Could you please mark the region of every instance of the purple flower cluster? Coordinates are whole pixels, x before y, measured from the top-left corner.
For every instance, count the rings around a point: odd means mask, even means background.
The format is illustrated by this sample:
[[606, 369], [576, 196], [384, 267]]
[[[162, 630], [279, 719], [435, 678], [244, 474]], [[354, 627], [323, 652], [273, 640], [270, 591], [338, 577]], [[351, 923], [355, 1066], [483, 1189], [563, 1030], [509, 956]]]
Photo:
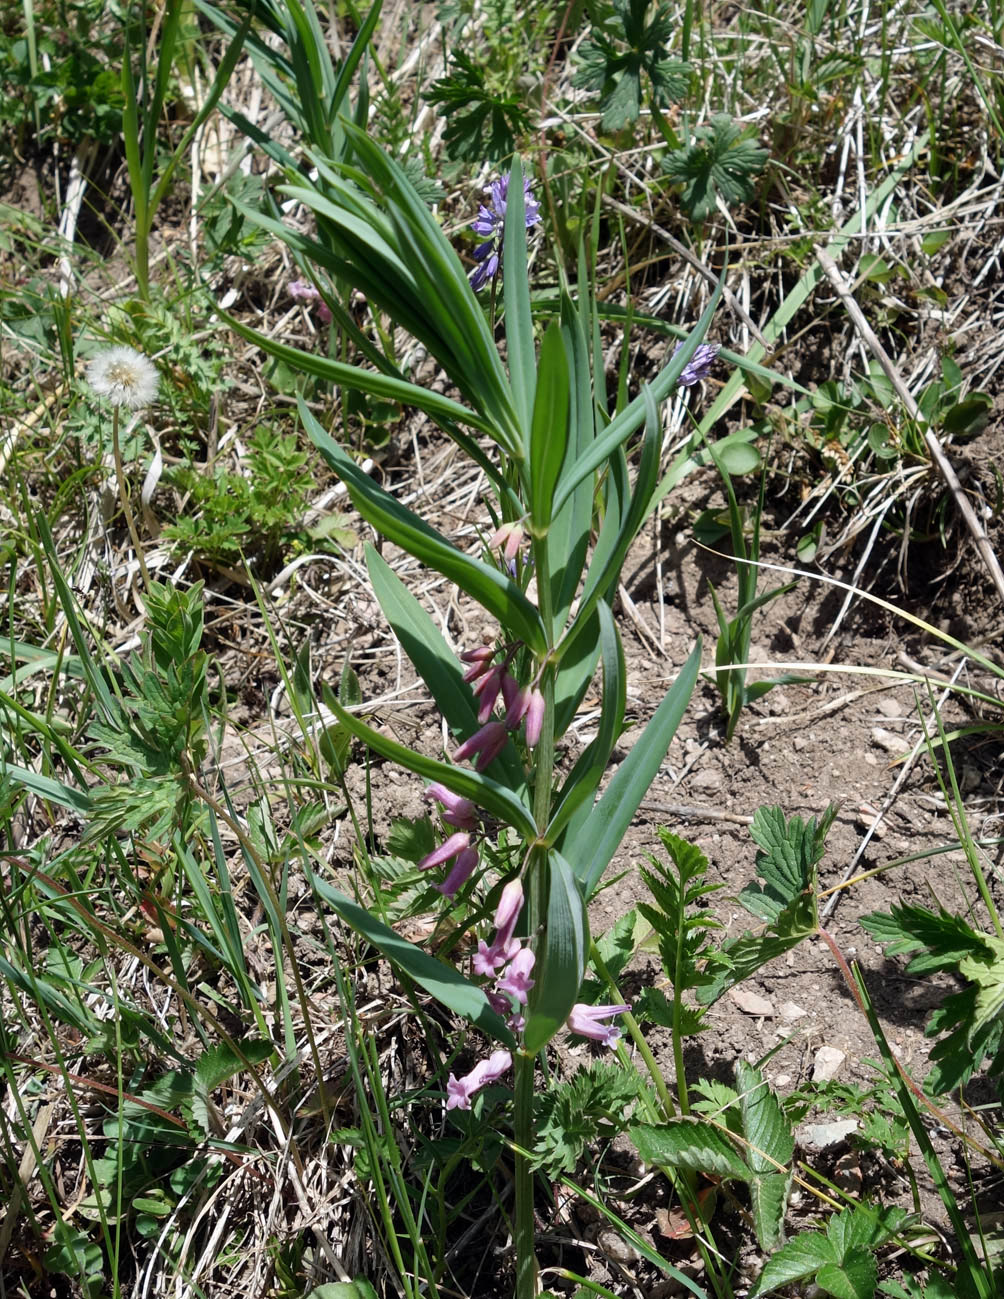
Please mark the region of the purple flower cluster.
[[[537, 686], [521, 687], [508, 671], [509, 654], [497, 665], [493, 647], [483, 645], [460, 655], [468, 667], [463, 679], [472, 684], [475, 697], [479, 702], [478, 717], [481, 727], [457, 748], [453, 758], [458, 762], [473, 758], [476, 770], [482, 771], [498, 756], [505, 744], [509, 733], [516, 730], [525, 719], [526, 744], [532, 748], [539, 740], [545, 705], [543, 695]], [[475, 870], [479, 859], [471, 837], [477, 829], [477, 809], [471, 800], [454, 793], [441, 783], [433, 782], [425, 789], [423, 797], [440, 804], [442, 821], [454, 831], [436, 848], [418, 862], [419, 869], [430, 869], [452, 863], [445, 879], [433, 887], [451, 900]], [[505, 711], [503, 719], [489, 720], [500, 697]]]
[[[720, 349], [717, 344], [700, 343], [677, 381], [679, 386], [690, 387], [707, 377]], [[676, 356], [684, 345], [681, 341], [674, 350], [673, 356]]]
[[[513, 934], [524, 903], [521, 881], [517, 878], [508, 882], [503, 889], [494, 917], [495, 933], [490, 944], [481, 939], [472, 961], [473, 973], [489, 981], [484, 990], [488, 1001], [498, 1013], [506, 1016], [509, 1026], [518, 1033], [526, 1026], [523, 1011], [534, 983], [531, 977], [535, 962], [534, 953]], [[619, 1038], [620, 1030], [606, 1021], [630, 1009], [629, 1003], [591, 1005], [580, 1003], [573, 1006], [565, 1025], [570, 1032], [612, 1047]], [[511, 1065], [511, 1056], [506, 1051], [497, 1051], [459, 1080], [451, 1073], [448, 1080], [447, 1107], [469, 1109], [472, 1095], [487, 1083], [496, 1081]]]
[[[471, 286], [477, 291], [498, 273], [501, 261], [509, 175], [504, 175], [483, 190], [489, 200], [489, 204], [480, 206], [478, 218], [470, 228], [487, 241], [475, 248], [474, 257], [477, 264], [470, 277]], [[539, 204], [531, 193], [529, 179], [524, 177], [523, 187], [526, 229], [530, 229], [540, 221]]]

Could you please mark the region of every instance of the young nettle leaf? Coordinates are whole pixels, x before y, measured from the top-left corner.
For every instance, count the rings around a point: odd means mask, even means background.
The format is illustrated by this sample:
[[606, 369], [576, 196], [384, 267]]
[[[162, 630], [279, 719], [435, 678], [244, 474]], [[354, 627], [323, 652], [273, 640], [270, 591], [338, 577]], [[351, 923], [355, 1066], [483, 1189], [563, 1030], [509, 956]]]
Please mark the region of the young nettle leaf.
[[751, 201], [754, 195], [753, 180], [762, 170], [768, 158], [768, 151], [756, 145], [745, 130], [726, 115], [717, 114], [709, 125], [696, 129], [694, 143], [669, 152], [663, 163], [664, 171], [672, 181], [683, 186], [681, 201], [691, 219], [705, 221], [715, 209], [718, 195], [730, 206]]
[[997, 1072], [1004, 1061], [1004, 946], [997, 937], [974, 930], [961, 916], [916, 906], [898, 905], [886, 913], [875, 913], [861, 918], [861, 926], [886, 948], [887, 956], [916, 952], [906, 969], [911, 976], [952, 970], [966, 982], [962, 990], [948, 996], [931, 1016], [925, 1030], [927, 1037], [941, 1037], [930, 1053], [933, 1068], [924, 1083], [931, 1094], [943, 1094], [965, 1083], [987, 1058], [992, 1061], [991, 1070]]
[[449, 73], [432, 84], [426, 95], [427, 102], [437, 105], [448, 120], [444, 138], [448, 152], [453, 159], [495, 161], [512, 153], [519, 137], [531, 129], [532, 119], [524, 102], [492, 91], [487, 84], [484, 70], [462, 51], [456, 49], [451, 52]]
[[757, 811], [750, 834], [761, 848], [756, 857], [756, 872], [761, 882], [750, 884], [738, 897], [747, 910], [768, 924], [767, 932], [756, 935], [748, 933], [722, 946], [708, 961], [709, 983], [696, 989], [699, 1002], [712, 1004], [729, 988], [747, 978], [768, 961], [786, 953], [819, 929], [815, 889], [816, 867], [823, 854], [826, 836], [836, 814], [836, 807], [831, 805], [817, 824], [814, 817], [806, 824], [797, 816], [786, 822], [781, 808], [762, 808]]
[[606, 21], [594, 26], [589, 40], [584, 43], [579, 53], [580, 65], [573, 84], [600, 91], [601, 130], [618, 132], [639, 117], [643, 95], [643, 73], [647, 77], [654, 106], [663, 107], [684, 97], [689, 75], [689, 65], [667, 58], [667, 50], [674, 31], [674, 22], [669, 5], [661, 4], [648, 22], [649, 0], [614, 0], [612, 11]]
[[748, 1143], [746, 1158], [751, 1171], [750, 1186], [751, 1208], [755, 1232], [762, 1248], [771, 1249], [781, 1241], [786, 1204], [791, 1182], [789, 1167], [794, 1151], [794, 1138], [791, 1125], [759, 1070], [744, 1062], [738, 1062], [736, 1073], [743, 1136]]
[[875, 1251], [899, 1232], [909, 1217], [906, 1211], [898, 1207], [876, 1208], [860, 1205], [852, 1210], [844, 1210], [830, 1217], [825, 1235], [820, 1232], [804, 1232], [786, 1244], [769, 1259], [750, 1295], [750, 1299], [758, 1299], [794, 1282], [814, 1277], [824, 1291], [841, 1299], [873, 1299], [877, 1282]]

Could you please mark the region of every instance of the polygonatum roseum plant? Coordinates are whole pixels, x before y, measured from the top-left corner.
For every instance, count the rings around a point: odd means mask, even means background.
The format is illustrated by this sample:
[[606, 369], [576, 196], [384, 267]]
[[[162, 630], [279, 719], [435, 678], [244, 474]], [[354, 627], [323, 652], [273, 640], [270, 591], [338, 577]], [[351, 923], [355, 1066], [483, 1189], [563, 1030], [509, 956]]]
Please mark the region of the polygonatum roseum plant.
[[[470, 970], [458, 970], [405, 940], [331, 885], [315, 877], [318, 894], [415, 982], [486, 1034], [485, 1056], [469, 1075], [450, 1078], [445, 1105], [462, 1109], [482, 1086], [514, 1069], [514, 1141], [525, 1152], [534, 1147], [532, 1107], [535, 1058], [560, 1030], [611, 1043], [621, 1005], [586, 1005], [579, 1000], [589, 951], [587, 905], [666, 754], [695, 684], [701, 655], [699, 643], [605, 788], [601, 785], [625, 718], [625, 662], [613, 609], [623, 561], [658, 496], [662, 440], [659, 406], [680, 384], [697, 382], [715, 357], [703, 340], [719, 295], [655, 379], [619, 409], [608, 410], [598, 320], [582, 258], [576, 299], [563, 287], [556, 311], [533, 318], [527, 272], [527, 228], [536, 210], [518, 158], [497, 190], [505, 210], [492, 212], [492, 247], [476, 266], [498, 255], [506, 361], [460, 257], [400, 167], [360, 129], [345, 122], [347, 165], [337, 167], [306, 150], [316, 183], [297, 171], [283, 191], [316, 212], [319, 236], [311, 242], [264, 217], [261, 222], [286, 239], [306, 279], [347, 284], [428, 349], [454, 392], [416, 385], [370, 343], [359, 344], [370, 364], [352, 365], [284, 346], [232, 320], [236, 330], [288, 364], [338, 385], [425, 412], [485, 474], [487, 545], [473, 553], [383, 490], [301, 401], [302, 424], [375, 532], [463, 591], [497, 632], [491, 644], [454, 647], [373, 546], [366, 548], [366, 564], [375, 595], [399, 642], [442, 713], [453, 751], [429, 757], [335, 704], [340, 723], [374, 752], [429, 782], [424, 795], [442, 811], [443, 841], [420, 865], [439, 872], [444, 905], [475, 892], [497, 907], [495, 937], [479, 943]], [[519, 1299], [535, 1292], [530, 1165], [517, 1154], [515, 1224]], [[478, 822], [489, 816], [522, 844], [517, 872], [499, 888], [479, 866]], [[601, 698], [597, 733], [572, 764], [564, 762], [561, 743], [588, 691]], [[512, 906], [519, 889], [519, 935]]]

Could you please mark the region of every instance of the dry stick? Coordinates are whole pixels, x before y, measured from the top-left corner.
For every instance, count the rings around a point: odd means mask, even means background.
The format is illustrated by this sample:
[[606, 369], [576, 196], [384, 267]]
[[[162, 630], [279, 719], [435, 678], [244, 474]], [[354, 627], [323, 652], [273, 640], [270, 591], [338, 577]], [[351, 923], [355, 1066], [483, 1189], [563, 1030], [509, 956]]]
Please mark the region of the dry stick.
[[879, 362], [903, 403], [910, 417], [924, 427], [924, 437], [933, 460], [948, 487], [989, 571], [1000, 597], [1004, 602], [1004, 574], [986, 533], [978, 520], [953, 468], [935, 434], [926, 424], [917, 404], [885, 350], [877, 338], [848, 288], [839, 268], [824, 248], [814, 244], [816, 258], [845, 307], [859, 334]]

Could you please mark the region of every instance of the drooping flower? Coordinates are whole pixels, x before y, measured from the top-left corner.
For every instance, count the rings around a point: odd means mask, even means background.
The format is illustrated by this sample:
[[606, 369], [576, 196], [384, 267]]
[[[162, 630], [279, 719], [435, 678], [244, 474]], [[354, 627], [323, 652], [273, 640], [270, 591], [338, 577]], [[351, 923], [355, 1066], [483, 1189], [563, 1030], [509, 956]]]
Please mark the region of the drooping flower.
[[492, 647], [487, 645], [481, 645], [471, 650], [465, 651], [460, 655], [462, 661], [470, 665], [464, 673], [463, 680], [469, 683], [474, 681], [491, 671], [494, 657], [494, 651]]
[[[720, 349], [717, 344], [701, 343], [682, 372], [677, 382], [679, 386], [689, 387], [706, 378], [715, 359]], [[674, 357], [684, 345], [681, 341], [674, 350]]]
[[103, 351], [93, 358], [87, 369], [87, 381], [96, 394], [106, 398], [114, 407], [124, 406], [134, 411], [150, 404], [156, 396], [159, 378], [155, 365], [144, 355], [129, 346], [116, 346]]
[[477, 716], [479, 723], [483, 724], [487, 722], [490, 717], [503, 684], [506, 669], [501, 665], [496, 665], [474, 685], [474, 693], [480, 702]]
[[451, 860], [470, 847], [470, 835], [465, 832], [457, 832], [444, 841], [441, 845], [421, 859], [417, 864], [419, 869], [429, 869], [443, 864], [447, 861]]
[[611, 1004], [591, 1005], [578, 1003], [574, 1005], [566, 1021], [566, 1027], [571, 1032], [611, 1047], [620, 1037], [620, 1029], [616, 1026], [602, 1022], [630, 1010], [630, 1004]]
[[538, 688], [534, 688], [531, 693], [526, 713], [525, 733], [526, 743], [529, 748], [534, 748], [539, 741], [541, 733], [546, 705], [544, 695]]
[[534, 980], [529, 977], [535, 962], [534, 953], [528, 948], [521, 948], [506, 967], [496, 984], [497, 989], [516, 998], [520, 1005], [526, 1005], [529, 991], [534, 985]]
[[332, 316], [331, 310], [323, 300], [316, 286], [306, 281], [300, 280], [293, 280], [288, 285], [288, 290], [293, 299], [308, 302], [316, 302], [316, 313], [323, 323], [327, 324], [331, 322]]
[[[497, 274], [501, 262], [509, 175], [503, 175], [483, 190], [489, 199], [489, 205], [480, 205], [478, 220], [472, 223], [471, 229], [488, 240], [473, 252], [477, 264], [470, 277], [471, 285], [476, 291]], [[528, 230], [540, 221], [539, 204], [531, 194], [529, 178], [524, 176], [523, 184], [525, 216], [525, 225]]]
[[438, 782], [433, 782], [423, 792], [423, 798], [441, 803], [443, 807], [441, 817], [444, 822], [461, 830], [471, 831], [476, 828], [477, 820], [475, 804], [469, 799], [454, 793]]
[[451, 900], [468, 879], [477, 865], [479, 858], [477, 850], [472, 846], [458, 853], [453, 866], [444, 881], [432, 886], [445, 897]]
[[504, 725], [510, 730], [516, 729], [529, 708], [533, 695], [532, 689], [526, 687], [516, 689], [508, 703], [504, 721]]
[[503, 889], [495, 915], [496, 934], [490, 946], [480, 939], [477, 953], [473, 956], [473, 968], [475, 973], [485, 976], [492, 976], [516, 955], [520, 948], [519, 940], [513, 937], [514, 929], [523, 906], [524, 896], [520, 879], [516, 878], [508, 883]]
[[493, 534], [489, 541], [489, 548], [493, 550], [498, 549], [502, 551], [506, 561], [510, 563], [516, 559], [524, 535], [522, 526], [517, 522], [503, 523]]
[[448, 1079], [446, 1109], [458, 1108], [469, 1110], [471, 1098], [477, 1091], [490, 1083], [498, 1081], [512, 1065], [512, 1057], [508, 1051], [500, 1049], [493, 1052], [487, 1059], [478, 1063], [471, 1072], [458, 1080], [451, 1072]]
[[454, 760], [459, 762], [476, 755], [475, 767], [478, 772], [483, 771], [498, 755], [506, 743], [507, 733], [504, 723], [497, 721], [492, 721], [483, 726], [459, 746], [454, 755]]

